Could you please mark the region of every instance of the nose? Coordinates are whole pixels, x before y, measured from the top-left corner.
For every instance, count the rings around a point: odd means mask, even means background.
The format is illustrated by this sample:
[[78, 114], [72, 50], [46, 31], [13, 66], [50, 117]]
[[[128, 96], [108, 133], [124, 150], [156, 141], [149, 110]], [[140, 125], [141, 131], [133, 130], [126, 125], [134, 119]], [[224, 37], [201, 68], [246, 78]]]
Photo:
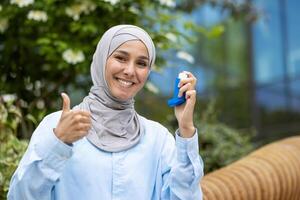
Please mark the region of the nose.
[[124, 72], [125, 75], [129, 76], [133, 76], [135, 71], [135, 66], [133, 62], [129, 62], [125, 67], [123, 72]]

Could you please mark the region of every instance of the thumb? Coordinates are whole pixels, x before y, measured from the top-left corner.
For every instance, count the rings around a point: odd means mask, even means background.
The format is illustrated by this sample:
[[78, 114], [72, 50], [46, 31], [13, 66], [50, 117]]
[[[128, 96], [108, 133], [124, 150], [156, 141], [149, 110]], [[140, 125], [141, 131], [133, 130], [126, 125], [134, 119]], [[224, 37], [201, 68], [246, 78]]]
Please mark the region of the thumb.
[[70, 111], [70, 99], [66, 93], [61, 93], [61, 94], [63, 101], [63, 105], [62, 110], [63, 112], [67, 112]]

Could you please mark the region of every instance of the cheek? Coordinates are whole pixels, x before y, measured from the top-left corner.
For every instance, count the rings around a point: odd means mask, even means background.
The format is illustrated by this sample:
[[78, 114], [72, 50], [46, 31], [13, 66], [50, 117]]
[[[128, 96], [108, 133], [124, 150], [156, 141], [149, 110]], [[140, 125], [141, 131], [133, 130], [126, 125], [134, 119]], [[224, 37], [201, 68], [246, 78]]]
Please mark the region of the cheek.
[[105, 76], [106, 79], [110, 78], [113, 74], [117, 72], [120, 67], [118, 63], [112, 60], [108, 60], [107, 65], [106, 63]]
[[149, 72], [148, 68], [147, 70], [142, 70], [144, 71], [139, 72], [139, 76], [140, 82], [144, 84], [147, 80], [148, 78]]

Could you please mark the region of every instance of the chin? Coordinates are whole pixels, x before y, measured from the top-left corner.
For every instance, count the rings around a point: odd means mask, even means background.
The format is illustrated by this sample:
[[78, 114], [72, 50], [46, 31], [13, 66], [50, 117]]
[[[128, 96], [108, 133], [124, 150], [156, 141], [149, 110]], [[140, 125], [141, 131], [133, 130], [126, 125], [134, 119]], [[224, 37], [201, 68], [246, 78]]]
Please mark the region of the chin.
[[114, 94], [113, 96], [118, 99], [124, 101], [128, 100], [134, 97], [127, 94], [123, 94], [117, 93], [118, 94]]

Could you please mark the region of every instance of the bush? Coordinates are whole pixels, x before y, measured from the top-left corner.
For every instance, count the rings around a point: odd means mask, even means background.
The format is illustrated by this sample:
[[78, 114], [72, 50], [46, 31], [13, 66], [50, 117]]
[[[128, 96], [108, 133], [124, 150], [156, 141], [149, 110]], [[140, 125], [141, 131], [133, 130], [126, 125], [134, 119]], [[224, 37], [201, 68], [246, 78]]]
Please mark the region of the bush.
[[28, 143], [27, 141], [23, 140], [24, 141], [19, 140], [13, 135], [8, 135], [6, 141], [0, 141], [1, 148], [0, 151], [0, 198], [2, 199], [6, 199], [6, 195], [8, 191], [10, 179], [17, 167], [19, 162], [23, 155], [27, 147]]
[[205, 173], [210, 172], [225, 166], [241, 158], [246, 155], [254, 149], [254, 146], [251, 141], [254, 135], [254, 131], [244, 133], [240, 131], [230, 127], [228, 125], [221, 123], [217, 121], [217, 115], [214, 109], [214, 102], [209, 104], [207, 109], [204, 113], [202, 119], [196, 116], [196, 126], [198, 127], [199, 133], [200, 153], [204, 161], [205, 167]]
[[241, 158], [246, 155], [254, 149], [254, 145], [251, 142], [251, 136], [243, 134], [236, 130], [227, 126], [227, 125], [220, 123], [216, 123], [214, 124], [207, 124], [201, 125], [201, 129], [199, 129], [199, 133], [200, 133], [199, 137], [200, 145], [200, 153], [203, 158], [205, 165], [205, 172], [207, 173], [215, 170], [225, 166]]
[[8, 190], [11, 177], [13, 173], [16, 169], [21, 158], [27, 148], [28, 142], [24, 140], [25, 141], [18, 140], [16, 136], [16, 130], [18, 126], [21, 121], [22, 116], [19, 108], [14, 105], [15, 101], [14, 100], [10, 100], [6, 103], [0, 95], [0, 199], [6, 199], [6, 195]]

